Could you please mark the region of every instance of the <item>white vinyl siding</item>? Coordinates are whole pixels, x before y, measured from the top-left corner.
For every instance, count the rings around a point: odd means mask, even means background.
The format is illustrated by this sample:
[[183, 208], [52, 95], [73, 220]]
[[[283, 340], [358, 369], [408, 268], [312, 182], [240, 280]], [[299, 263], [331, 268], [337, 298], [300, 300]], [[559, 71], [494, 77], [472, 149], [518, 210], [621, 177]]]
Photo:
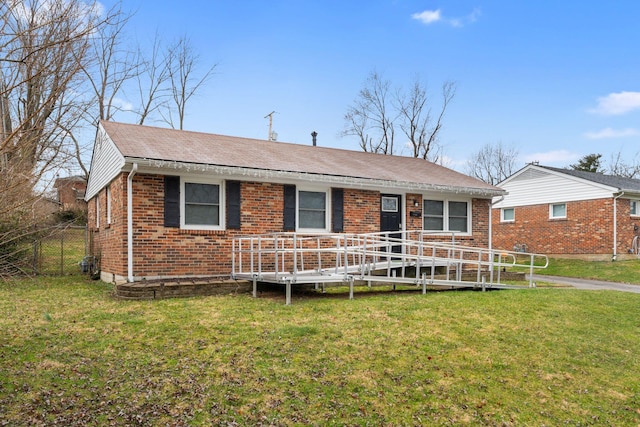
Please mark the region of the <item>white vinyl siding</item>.
[[526, 171], [520, 176], [515, 177], [500, 184], [500, 187], [508, 192], [501, 201], [495, 204], [494, 208], [536, 205], [555, 203], [563, 203], [573, 201], [589, 200], [611, 198], [612, 193], [616, 189], [562, 174], [545, 171], [535, 170], [531, 171]]
[[100, 126], [98, 132], [94, 149], [94, 153], [91, 162], [91, 170], [88, 181], [85, 196], [85, 200], [89, 200], [98, 194], [99, 191], [104, 188], [115, 178], [121, 173], [125, 163], [125, 159], [112, 141]]

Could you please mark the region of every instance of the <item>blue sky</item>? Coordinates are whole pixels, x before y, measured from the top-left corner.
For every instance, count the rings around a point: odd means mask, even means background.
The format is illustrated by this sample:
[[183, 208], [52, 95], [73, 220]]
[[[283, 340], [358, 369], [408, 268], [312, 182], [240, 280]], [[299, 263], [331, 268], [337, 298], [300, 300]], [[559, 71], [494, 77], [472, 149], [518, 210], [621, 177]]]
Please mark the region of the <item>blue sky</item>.
[[344, 127], [343, 116], [373, 69], [398, 86], [408, 86], [416, 74], [427, 84], [437, 108], [442, 82], [457, 81], [457, 95], [448, 110], [440, 138], [449, 166], [462, 171], [467, 158], [484, 144], [501, 142], [520, 151], [518, 167], [535, 160], [549, 166], [567, 166], [588, 153], [601, 153], [605, 161], [620, 151], [626, 161], [633, 161], [640, 148], [640, 28], [636, 20], [640, 13], [640, 2], [633, 0], [609, 2], [455, 0], [451, 1], [381, 0], [359, 1], [335, 0], [206, 1], [126, 0], [123, 6], [135, 12], [130, 30], [141, 43], [148, 43], [157, 29], [167, 40], [186, 34], [200, 54], [201, 64], [217, 64], [215, 75], [188, 108], [184, 129], [264, 139], [268, 136], [268, 113], [275, 110], [273, 127], [280, 141], [311, 144], [311, 131], [318, 131], [318, 145], [358, 150], [357, 139], [338, 136]]

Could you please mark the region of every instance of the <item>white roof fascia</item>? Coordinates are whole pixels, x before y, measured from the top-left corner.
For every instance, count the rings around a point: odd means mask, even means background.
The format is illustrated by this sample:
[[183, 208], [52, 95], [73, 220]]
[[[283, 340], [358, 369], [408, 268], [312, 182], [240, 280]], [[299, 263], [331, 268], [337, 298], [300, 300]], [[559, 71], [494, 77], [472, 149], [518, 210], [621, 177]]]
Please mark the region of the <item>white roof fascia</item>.
[[126, 157], [124, 161], [128, 164], [138, 164], [138, 173], [170, 174], [174, 170], [175, 174], [196, 173], [211, 173], [240, 180], [258, 180], [262, 182], [292, 183], [301, 182], [315, 182], [349, 188], [359, 188], [379, 191], [400, 190], [408, 192], [435, 191], [435, 192], [461, 194], [489, 198], [504, 194], [504, 191], [469, 187], [463, 187], [422, 183], [364, 178], [285, 171], [281, 171], [240, 167], [191, 163], [149, 159]]

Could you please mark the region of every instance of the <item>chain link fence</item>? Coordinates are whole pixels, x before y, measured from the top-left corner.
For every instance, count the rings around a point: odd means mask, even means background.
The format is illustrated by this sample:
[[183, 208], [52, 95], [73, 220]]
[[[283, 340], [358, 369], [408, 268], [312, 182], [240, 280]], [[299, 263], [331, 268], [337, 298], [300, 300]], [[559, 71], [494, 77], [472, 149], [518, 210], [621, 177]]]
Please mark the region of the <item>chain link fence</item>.
[[46, 236], [34, 242], [33, 249], [32, 267], [35, 274], [54, 275], [65, 275], [86, 273], [86, 259], [88, 252], [88, 234], [86, 226], [59, 226], [49, 230]]

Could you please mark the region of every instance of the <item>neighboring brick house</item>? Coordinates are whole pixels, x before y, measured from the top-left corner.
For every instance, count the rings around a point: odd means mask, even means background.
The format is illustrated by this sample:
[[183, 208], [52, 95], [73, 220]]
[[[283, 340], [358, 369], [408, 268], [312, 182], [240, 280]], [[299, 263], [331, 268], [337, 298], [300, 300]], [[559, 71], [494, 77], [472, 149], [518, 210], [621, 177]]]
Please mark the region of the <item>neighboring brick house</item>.
[[57, 198], [60, 205], [60, 209], [64, 211], [86, 211], [87, 205], [84, 199], [87, 186], [87, 179], [81, 176], [68, 177], [58, 178], [55, 180], [54, 187], [57, 191]]
[[572, 256], [590, 259], [617, 259], [630, 256], [640, 224], [640, 180], [587, 172], [530, 164], [497, 185], [507, 191], [507, 195], [494, 201], [493, 226], [493, 247], [562, 256]]
[[102, 279], [108, 281], [135, 281], [144, 279], [194, 276], [229, 276], [231, 272], [232, 238], [239, 236], [289, 231], [308, 232], [364, 233], [385, 230], [430, 230], [455, 231], [458, 242], [485, 247], [489, 244], [491, 199], [504, 193], [501, 189], [422, 159], [191, 132], [102, 121], [97, 133], [86, 196], [93, 254], [99, 257]]

